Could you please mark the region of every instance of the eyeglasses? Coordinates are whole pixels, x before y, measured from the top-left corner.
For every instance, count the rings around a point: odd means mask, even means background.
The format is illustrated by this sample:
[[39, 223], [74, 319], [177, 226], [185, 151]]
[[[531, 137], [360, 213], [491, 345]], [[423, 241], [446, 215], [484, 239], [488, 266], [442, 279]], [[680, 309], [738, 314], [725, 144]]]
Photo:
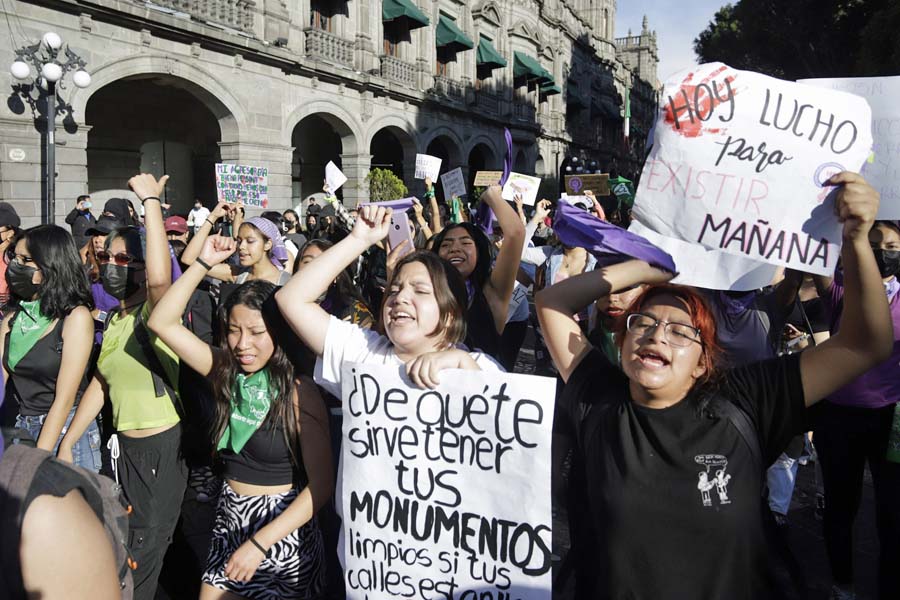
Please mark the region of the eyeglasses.
[[22, 255], [13, 253], [7, 256], [11, 260], [15, 260], [19, 265], [23, 266], [34, 265], [35, 263], [34, 259], [30, 256]]
[[640, 337], [652, 335], [658, 326], [663, 324], [665, 338], [673, 347], [686, 347], [694, 343], [702, 343], [700, 337], [700, 330], [687, 324], [667, 322], [642, 313], [633, 313], [627, 316], [626, 325], [628, 332]]
[[113, 262], [119, 266], [127, 266], [133, 263], [139, 263], [144, 262], [126, 253], [119, 253], [112, 255], [105, 251], [98, 251], [95, 255], [100, 264], [106, 264]]

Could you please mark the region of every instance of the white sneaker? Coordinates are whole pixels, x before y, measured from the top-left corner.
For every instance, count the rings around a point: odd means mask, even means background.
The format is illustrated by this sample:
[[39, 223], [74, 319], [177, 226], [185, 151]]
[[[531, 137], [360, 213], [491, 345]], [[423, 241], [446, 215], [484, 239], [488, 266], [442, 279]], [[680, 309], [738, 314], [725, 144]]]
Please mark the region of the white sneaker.
[[832, 584], [829, 600], [856, 600], [856, 595], [852, 585], [848, 586], [842, 586], [837, 584]]

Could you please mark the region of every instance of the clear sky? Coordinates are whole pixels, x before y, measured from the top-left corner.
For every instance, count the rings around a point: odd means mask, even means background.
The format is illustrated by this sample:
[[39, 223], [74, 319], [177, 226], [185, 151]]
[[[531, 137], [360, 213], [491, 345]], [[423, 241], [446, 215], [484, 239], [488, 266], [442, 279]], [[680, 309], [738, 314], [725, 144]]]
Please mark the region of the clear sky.
[[667, 0], [627, 0], [623, 2], [617, 2], [616, 37], [624, 37], [630, 28], [635, 36], [640, 32], [643, 15], [647, 14], [650, 30], [656, 30], [660, 61], [658, 71], [658, 79], [663, 83], [670, 75], [697, 63], [693, 50], [693, 41], [713, 18], [716, 11], [729, 0], [688, 0], [677, 3]]

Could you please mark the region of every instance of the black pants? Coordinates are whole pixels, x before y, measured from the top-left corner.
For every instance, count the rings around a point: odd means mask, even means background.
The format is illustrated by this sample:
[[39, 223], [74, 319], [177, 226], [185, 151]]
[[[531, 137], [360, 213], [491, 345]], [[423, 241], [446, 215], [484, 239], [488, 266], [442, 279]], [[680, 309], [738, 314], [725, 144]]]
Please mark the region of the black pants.
[[900, 464], [889, 462], [885, 457], [894, 409], [893, 405], [878, 409], [854, 408], [823, 402], [814, 433], [815, 446], [822, 466], [825, 495], [824, 534], [829, 561], [835, 583], [850, 585], [853, 581], [852, 548], [852, 527], [860, 502], [864, 467], [867, 462], [873, 478], [876, 508], [876, 524], [880, 548], [878, 570], [879, 598], [895, 600], [900, 597]]
[[120, 454], [117, 464], [119, 480], [125, 496], [132, 508], [129, 523], [129, 547], [137, 566], [134, 575], [134, 600], [152, 600], [156, 594], [157, 583], [165, 554], [170, 544], [180, 514], [187, 481], [187, 469], [181, 453], [181, 428], [180, 424], [164, 432], [145, 438], [134, 438], [118, 435]]

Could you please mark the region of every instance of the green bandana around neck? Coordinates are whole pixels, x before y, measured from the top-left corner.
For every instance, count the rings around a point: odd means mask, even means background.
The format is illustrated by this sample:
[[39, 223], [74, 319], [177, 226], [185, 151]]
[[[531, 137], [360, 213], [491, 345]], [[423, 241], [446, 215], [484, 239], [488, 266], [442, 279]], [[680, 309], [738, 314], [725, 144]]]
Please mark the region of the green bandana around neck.
[[54, 319], [44, 316], [40, 309], [40, 299], [30, 301], [23, 301], [19, 303], [19, 313], [14, 319], [9, 333], [10, 337], [8, 363], [10, 369], [14, 370], [19, 361], [24, 357], [44, 334], [51, 323]]
[[231, 415], [222, 437], [218, 443], [217, 450], [228, 449], [236, 454], [240, 452], [244, 446], [261, 425], [267, 416], [271, 402], [271, 393], [269, 385], [269, 375], [267, 367], [250, 375], [238, 374], [232, 389]]

